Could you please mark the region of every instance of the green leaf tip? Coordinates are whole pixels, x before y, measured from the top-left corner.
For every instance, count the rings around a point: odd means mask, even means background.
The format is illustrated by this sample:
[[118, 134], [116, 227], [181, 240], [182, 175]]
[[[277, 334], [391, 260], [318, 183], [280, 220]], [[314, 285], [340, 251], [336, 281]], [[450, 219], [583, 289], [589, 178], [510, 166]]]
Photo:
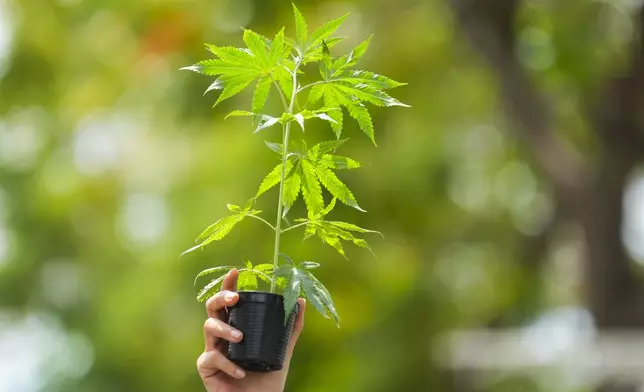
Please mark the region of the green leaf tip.
[[295, 4], [296, 3], [292, 3], [293, 10], [295, 18], [295, 26], [297, 43], [300, 48], [306, 44], [308, 37], [308, 27], [305, 19], [303, 15], [299, 10]]
[[194, 280], [194, 284], [195, 286], [199, 278], [208, 275], [225, 271], [229, 271], [235, 267], [229, 266], [219, 266], [217, 267], [209, 268], [201, 271], [195, 278]]
[[230, 204], [228, 208], [233, 214], [220, 219], [206, 228], [199, 236], [196, 240], [197, 244], [183, 252], [180, 257], [186, 254], [202, 248], [210, 243], [221, 240], [227, 236], [238, 223], [242, 221], [245, 217], [261, 213], [261, 210], [252, 210], [252, 199], [245, 204], [244, 210], [238, 206]]

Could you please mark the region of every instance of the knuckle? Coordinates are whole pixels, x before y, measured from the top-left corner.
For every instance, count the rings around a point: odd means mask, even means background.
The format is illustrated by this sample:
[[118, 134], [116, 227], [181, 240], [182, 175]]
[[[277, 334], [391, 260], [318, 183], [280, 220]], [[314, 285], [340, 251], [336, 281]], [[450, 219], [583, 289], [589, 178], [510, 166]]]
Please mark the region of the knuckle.
[[223, 291], [219, 291], [209, 298], [206, 303], [208, 304], [206, 305], [213, 305], [217, 303], [222, 297], [224, 292]]
[[205, 323], [204, 327], [207, 332], [214, 333], [218, 335], [220, 335], [224, 332], [226, 332], [227, 324], [215, 318], [208, 318]]
[[206, 360], [206, 355], [208, 354], [204, 352], [198, 357], [196, 363], [197, 369], [201, 370], [203, 367]]
[[204, 324], [204, 329], [207, 331], [216, 331], [219, 326], [218, 324], [218, 320], [214, 318], [211, 317], [206, 320]]
[[206, 330], [210, 329], [211, 324], [212, 322], [212, 318], [207, 318], [205, 322], [204, 323], [204, 329]]
[[207, 310], [212, 308], [214, 304], [215, 296], [212, 296], [207, 300], [205, 305]]

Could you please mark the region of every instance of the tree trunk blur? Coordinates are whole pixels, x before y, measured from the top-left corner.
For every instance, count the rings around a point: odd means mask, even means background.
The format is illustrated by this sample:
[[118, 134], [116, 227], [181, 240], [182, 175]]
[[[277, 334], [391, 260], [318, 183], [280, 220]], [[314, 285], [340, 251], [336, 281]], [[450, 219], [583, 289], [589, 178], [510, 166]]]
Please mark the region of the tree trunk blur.
[[[643, 108], [644, 74], [644, 6], [634, 24], [638, 33], [634, 39], [630, 55], [630, 67], [624, 75], [607, 77], [601, 97], [593, 97], [592, 113], [589, 118], [598, 141], [596, 153], [575, 155], [563, 145], [558, 135], [548, 103], [531, 82], [529, 74], [516, 57], [515, 48], [516, 35], [515, 26], [516, 13], [521, 4], [520, 0], [450, 0], [460, 28], [473, 47], [487, 62], [498, 81], [502, 101], [509, 117], [516, 126], [516, 137], [522, 141], [525, 149], [544, 178], [550, 182], [555, 194], [559, 220], [578, 223], [584, 231], [588, 253], [586, 263], [587, 304], [599, 328], [644, 328], [644, 286], [634, 271], [622, 243], [620, 235], [623, 215], [623, 199], [626, 181], [644, 153], [644, 128], [638, 115], [638, 108]], [[611, 383], [609, 379], [598, 391], [605, 392], [637, 391], [637, 386]]]

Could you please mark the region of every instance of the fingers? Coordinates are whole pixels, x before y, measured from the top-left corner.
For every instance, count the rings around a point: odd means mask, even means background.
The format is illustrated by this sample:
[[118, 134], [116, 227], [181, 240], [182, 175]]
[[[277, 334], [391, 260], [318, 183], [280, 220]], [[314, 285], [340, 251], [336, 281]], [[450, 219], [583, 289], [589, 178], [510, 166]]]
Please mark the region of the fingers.
[[235, 378], [243, 378], [247, 374], [239, 367], [226, 358], [222, 351], [218, 350], [217, 346], [220, 342], [224, 343], [222, 339], [229, 342], [239, 342], [243, 337], [242, 333], [221, 320], [224, 314], [223, 310], [227, 307], [235, 305], [239, 301], [239, 296], [235, 291], [237, 286], [238, 272], [236, 269], [232, 269], [224, 279], [221, 290], [207, 301], [206, 306], [207, 312], [209, 317], [204, 326], [205, 346], [206, 344], [205, 352], [201, 354], [197, 362], [198, 371], [203, 379], [211, 377], [221, 371]]
[[241, 332], [218, 318], [208, 318], [205, 323], [204, 327], [205, 345], [205, 352], [215, 350], [220, 339], [223, 339], [229, 342], [240, 342], [243, 336]]
[[197, 365], [198, 371], [203, 380], [216, 375], [220, 370], [232, 377], [239, 379], [245, 377], [246, 373], [239, 367], [230, 361], [219, 351], [209, 351], [201, 354], [201, 355], [197, 361]]
[[240, 296], [235, 292], [223, 289], [207, 300], [206, 304], [207, 312], [209, 317], [214, 318], [221, 318], [221, 311], [225, 308], [236, 304]]
[[222, 290], [235, 291], [236, 291], [237, 287], [237, 283], [238, 275], [239, 275], [238, 270], [233, 268], [229, 272], [224, 280], [222, 284]]
[[304, 318], [306, 307], [306, 301], [303, 297], [298, 299], [299, 309], [296, 318], [288, 345], [287, 350], [287, 359], [289, 360], [293, 353], [296, 344], [302, 330], [304, 326]]

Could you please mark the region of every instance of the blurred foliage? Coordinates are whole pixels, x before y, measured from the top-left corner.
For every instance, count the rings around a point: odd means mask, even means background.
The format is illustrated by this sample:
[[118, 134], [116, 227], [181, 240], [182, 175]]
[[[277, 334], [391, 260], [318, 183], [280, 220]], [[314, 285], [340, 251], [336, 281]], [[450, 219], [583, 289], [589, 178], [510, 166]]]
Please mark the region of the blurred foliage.
[[[177, 260], [203, 227], [224, 214], [226, 203], [244, 203], [275, 158], [243, 120], [224, 120], [221, 114], [251, 100], [247, 93], [221, 104], [221, 109], [211, 110], [215, 98], [200, 96], [210, 82], [177, 69], [205, 56], [202, 41], [240, 46], [239, 25], [267, 34], [284, 25], [292, 26], [290, 2], [271, 0], [0, 0], [0, 369], [22, 366], [11, 385], [0, 383], [8, 391], [201, 391], [194, 363], [202, 349], [204, 310], [195, 300], [194, 275], [212, 265], [239, 264], [244, 257], [258, 263], [270, 261], [272, 236], [254, 221], [217, 246]], [[454, 328], [523, 325], [550, 307], [580, 304], [578, 286], [554, 266], [543, 274], [530, 267], [530, 240], [541, 232], [551, 213], [553, 196], [516, 143], [505, 135], [508, 126], [500, 112], [495, 82], [459, 34], [444, 1], [381, 0], [301, 1], [297, 4], [313, 26], [350, 11], [352, 15], [339, 33], [351, 37], [335, 49], [347, 51], [375, 31], [369, 52], [362, 59], [365, 68], [409, 83], [396, 96], [413, 107], [405, 110], [373, 109], [379, 147], [374, 149], [354, 123], [348, 123], [346, 152], [365, 166], [344, 176], [369, 214], [343, 209], [335, 217], [382, 231], [386, 239], [372, 242], [376, 258], [351, 248], [348, 262], [317, 242], [285, 234], [285, 245], [294, 258], [324, 261], [318, 275], [333, 294], [342, 323], [341, 329], [310, 311], [291, 369], [287, 390], [302, 392], [447, 391], [453, 389], [454, 377], [440, 367], [432, 354], [437, 336]], [[621, 54], [632, 38], [625, 1], [527, 1], [520, 21], [522, 61], [532, 70], [536, 82], [556, 103], [557, 121], [570, 139], [592, 151], [581, 98], [599, 88], [597, 81], [606, 71], [619, 71]], [[542, 390], [541, 384], [510, 378], [489, 383], [491, 391]], [[42, 338], [24, 339], [14, 353], [2, 339], [13, 328]], [[312, 125], [306, 134], [330, 137], [326, 124]], [[64, 357], [56, 344], [68, 347]], [[259, 208], [272, 212], [272, 202]]]

